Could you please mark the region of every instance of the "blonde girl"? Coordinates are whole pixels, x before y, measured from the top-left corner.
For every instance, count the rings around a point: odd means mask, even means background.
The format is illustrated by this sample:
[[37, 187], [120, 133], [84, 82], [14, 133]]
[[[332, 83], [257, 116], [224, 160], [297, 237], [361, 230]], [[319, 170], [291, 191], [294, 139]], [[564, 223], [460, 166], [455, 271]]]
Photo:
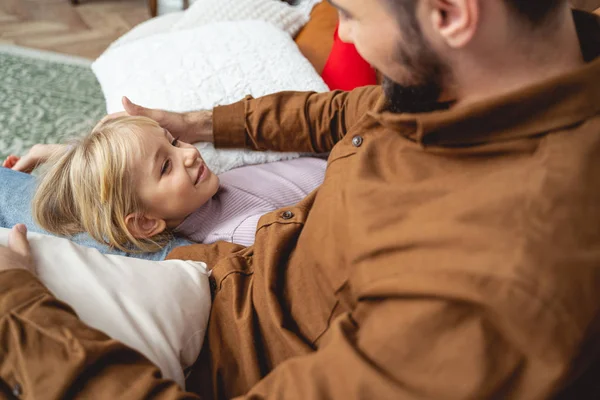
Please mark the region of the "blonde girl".
[[[262, 214], [297, 203], [322, 182], [326, 163], [322, 159], [307, 158], [239, 168], [217, 176], [206, 166], [196, 147], [180, 141], [154, 121], [145, 117], [124, 116], [101, 122], [89, 135], [66, 146], [52, 147], [53, 154], [48, 161], [32, 201], [33, 216], [37, 224], [52, 233], [68, 237], [85, 231], [96, 241], [128, 253], [151, 252], [159, 250], [176, 235], [198, 242], [207, 243], [224, 240], [250, 246], [253, 242], [257, 225]], [[6, 161], [14, 164], [19, 161], [17, 157]]]

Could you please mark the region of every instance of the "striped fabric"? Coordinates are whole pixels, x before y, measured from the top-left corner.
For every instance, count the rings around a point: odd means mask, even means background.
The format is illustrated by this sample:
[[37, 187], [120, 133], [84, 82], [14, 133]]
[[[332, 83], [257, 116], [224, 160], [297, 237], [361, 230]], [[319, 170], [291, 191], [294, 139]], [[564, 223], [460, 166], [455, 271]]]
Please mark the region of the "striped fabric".
[[257, 224], [261, 216], [268, 212], [297, 203], [322, 183], [327, 161], [315, 158], [301, 158], [292, 160], [249, 166], [235, 169], [220, 174], [220, 189], [211, 200], [185, 219], [183, 223], [175, 229], [175, 233], [198, 243], [212, 243], [222, 240], [248, 246], [254, 243]]

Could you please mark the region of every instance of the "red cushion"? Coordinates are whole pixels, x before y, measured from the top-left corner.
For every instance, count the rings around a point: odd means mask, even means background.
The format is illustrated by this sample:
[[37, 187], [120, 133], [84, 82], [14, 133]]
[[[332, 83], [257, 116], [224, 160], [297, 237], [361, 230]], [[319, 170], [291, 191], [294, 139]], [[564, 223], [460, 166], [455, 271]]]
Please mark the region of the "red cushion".
[[322, 77], [331, 90], [343, 90], [348, 91], [358, 87], [377, 84], [377, 78], [375, 70], [361, 57], [353, 44], [345, 43], [341, 41], [338, 35], [339, 23], [334, 34], [334, 42], [333, 47], [322, 73]]

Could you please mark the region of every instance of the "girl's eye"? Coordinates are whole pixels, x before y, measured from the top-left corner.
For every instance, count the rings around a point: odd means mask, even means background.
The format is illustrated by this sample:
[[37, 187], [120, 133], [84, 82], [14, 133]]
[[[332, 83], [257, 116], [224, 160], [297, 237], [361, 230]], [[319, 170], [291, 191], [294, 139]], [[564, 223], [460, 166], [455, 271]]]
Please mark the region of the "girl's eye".
[[160, 174], [162, 176], [166, 173], [168, 172], [170, 165], [171, 161], [170, 160], [166, 160], [161, 169]]
[[178, 147], [179, 143], [179, 139], [177, 138], [176, 138], [171, 142], [172, 146], [177, 147]]

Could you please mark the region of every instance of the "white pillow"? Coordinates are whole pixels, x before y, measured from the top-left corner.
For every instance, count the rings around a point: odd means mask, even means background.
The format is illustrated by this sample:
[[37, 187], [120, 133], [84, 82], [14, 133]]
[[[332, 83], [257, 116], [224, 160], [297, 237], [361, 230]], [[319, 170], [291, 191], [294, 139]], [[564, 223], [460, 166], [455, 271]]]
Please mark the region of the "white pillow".
[[181, 19], [185, 12], [184, 11], [180, 11], [156, 17], [143, 22], [139, 24], [113, 42], [109, 47], [109, 49], [118, 47], [124, 44], [132, 42], [142, 38], [150, 36], [154, 34], [168, 32], [170, 31], [175, 23]]
[[[159, 367], [164, 377], [174, 379], [183, 389], [185, 382], [183, 369], [192, 365], [199, 355], [206, 331], [210, 309], [211, 299], [206, 263], [174, 260], [164, 261], [150, 261], [111, 255], [104, 255], [95, 249], [80, 246], [66, 239], [34, 233], [27, 233], [36, 263], [38, 277], [58, 299], [70, 305], [82, 321], [140, 352]], [[0, 228], [0, 244], [6, 245], [10, 229]]]
[[323, 1], [327, 1], [325, 0], [298, 0], [294, 5], [295, 8], [300, 11], [306, 15], [310, 17], [312, 10], [315, 6]]
[[[261, 21], [244, 21], [240, 22], [222, 22], [188, 30], [153, 35], [106, 51], [91, 66], [100, 83], [106, 99], [108, 113], [122, 111], [121, 97], [126, 95], [133, 101], [145, 106], [182, 112], [192, 110], [211, 109], [215, 106], [233, 103], [249, 94], [257, 97], [285, 90], [324, 92], [330, 90], [310, 63], [301, 53], [289, 35], [269, 24]], [[238, 166], [289, 159], [298, 157], [298, 153], [284, 153], [214, 150], [213, 146], [204, 144], [198, 146], [209, 167], [217, 174]]]
[[182, 18], [172, 26], [172, 30], [176, 31], [189, 29], [217, 22], [231, 21], [258, 20], [267, 22], [286, 32], [291, 36], [295, 36], [299, 31], [309, 20], [309, 16], [305, 13], [295, 8], [280, 0], [196, 0], [184, 14]]

